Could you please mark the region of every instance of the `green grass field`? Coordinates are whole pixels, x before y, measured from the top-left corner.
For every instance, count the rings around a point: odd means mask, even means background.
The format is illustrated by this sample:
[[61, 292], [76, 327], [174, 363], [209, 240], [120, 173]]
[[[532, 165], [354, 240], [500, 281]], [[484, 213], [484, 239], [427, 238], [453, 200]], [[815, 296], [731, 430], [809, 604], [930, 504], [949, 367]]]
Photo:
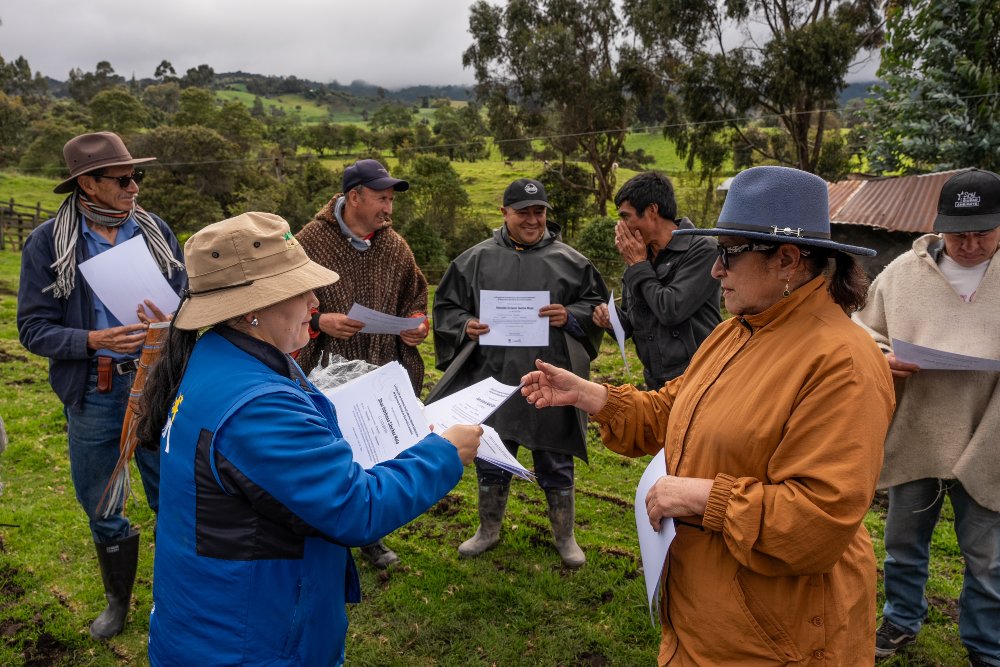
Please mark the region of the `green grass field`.
[[[470, 468], [458, 486], [429, 512], [386, 539], [402, 558], [402, 564], [383, 573], [361, 564], [363, 603], [351, 607], [347, 654], [351, 665], [601, 665], [629, 667], [654, 664], [659, 636], [648, 620], [632, 507], [634, 488], [648, 460], [628, 460], [605, 450], [592, 430], [589, 439], [590, 463], [577, 465], [578, 540], [589, 560], [579, 572], [563, 568], [553, 546], [546, 517], [544, 496], [538, 486], [515, 480], [500, 546], [476, 560], [459, 559], [455, 547], [473, 533], [477, 523], [475, 474]], [[5, 485], [0, 501], [0, 665], [42, 665], [89, 666], [144, 665], [154, 551], [151, 535], [154, 518], [139, 497], [129, 503], [128, 514], [145, 534], [130, 620], [123, 634], [107, 643], [93, 643], [87, 633], [88, 624], [104, 606], [94, 549], [70, 484], [62, 408], [46, 382], [46, 361], [26, 352], [17, 341], [15, 322], [19, 253], [0, 252], [0, 407], [12, 442], [0, 461], [0, 479]], [[931, 614], [916, 646], [886, 664], [902, 666], [965, 665], [956, 627], [956, 604], [961, 584], [961, 564], [948, 509], [935, 534], [930, 586]], [[616, 347], [607, 340], [592, 370], [595, 380], [641, 383], [641, 369], [630, 346], [631, 374], [626, 374]], [[884, 509], [878, 500], [866, 520], [881, 562]], [[441, 375], [433, 369], [430, 339], [420, 347], [429, 368], [425, 389]]]
[[41, 177], [25, 175], [15, 172], [0, 171], [0, 205], [8, 204], [12, 200], [20, 205], [33, 207], [39, 205], [44, 209], [56, 211], [66, 196], [53, 193], [53, 188], [58, 184], [60, 180]]

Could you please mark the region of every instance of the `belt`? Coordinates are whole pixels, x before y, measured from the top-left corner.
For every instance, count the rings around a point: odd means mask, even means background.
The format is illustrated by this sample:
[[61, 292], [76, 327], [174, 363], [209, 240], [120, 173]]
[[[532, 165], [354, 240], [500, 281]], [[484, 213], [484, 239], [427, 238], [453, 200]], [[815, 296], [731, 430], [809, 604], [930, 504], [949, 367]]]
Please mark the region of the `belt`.
[[[139, 364], [139, 360], [137, 359], [130, 359], [119, 362], [112, 362], [111, 367], [112, 371], [117, 375], [123, 375], [137, 371]], [[96, 363], [96, 357], [95, 359], [95, 365]]]

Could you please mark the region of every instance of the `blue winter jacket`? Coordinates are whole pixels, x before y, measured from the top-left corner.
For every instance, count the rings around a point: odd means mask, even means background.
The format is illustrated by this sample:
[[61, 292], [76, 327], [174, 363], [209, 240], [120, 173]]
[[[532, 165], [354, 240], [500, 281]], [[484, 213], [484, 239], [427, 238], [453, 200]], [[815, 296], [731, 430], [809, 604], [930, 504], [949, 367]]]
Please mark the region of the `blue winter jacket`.
[[454, 446], [433, 433], [392, 460], [366, 470], [352, 460], [351, 448], [343, 438], [331, 403], [306, 380], [296, 363], [271, 346], [222, 326], [203, 335], [194, 349], [161, 439], [160, 507], [149, 644], [150, 665], [334, 665], [342, 663], [347, 626], [345, 603], [360, 601], [359, 579], [348, 547], [369, 544], [419, 516], [458, 483], [464, 469]]
[[[22, 253], [17, 312], [17, 325], [21, 342], [30, 352], [49, 359], [49, 380], [53, 389], [65, 406], [76, 407], [82, 402], [88, 374], [93, 360], [94, 351], [87, 349], [87, 333], [95, 329], [94, 294], [80, 273], [76, 274], [75, 287], [68, 297], [59, 300], [50, 292], [41, 292], [55, 280], [55, 271], [50, 267], [55, 259], [53, 236], [54, 220], [48, 220], [32, 231], [25, 242]], [[163, 220], [151, 214], [162, 232], [176, 258], [183, 263], [183, 255], [175, 236]], [[186, 273], [175, 269], [166, 280], [177, 293], [186, 285]], [[76, 266], [88, 259], [87, 246], [81, 232], [76, 244]]]

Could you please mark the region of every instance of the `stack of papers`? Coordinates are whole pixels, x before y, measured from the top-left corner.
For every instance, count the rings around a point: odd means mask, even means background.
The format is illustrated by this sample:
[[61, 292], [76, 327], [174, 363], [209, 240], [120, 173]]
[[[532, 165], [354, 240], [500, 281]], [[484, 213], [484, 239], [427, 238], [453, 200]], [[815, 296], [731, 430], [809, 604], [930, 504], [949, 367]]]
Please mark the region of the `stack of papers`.
[[[391, 362], [324, 393], [335, 407], [341, 431], [352, 449], [355, 461], [367, 468], [395, 457], [430, 433], [432, 423], [437, 434], [456, 424], [480, 424], [518, 390], [518, 386], [504, 385], [490, 378], [424, 407], [415, 396], [406, 370], [397, 362]], [[483, 424], [484, 432], [477, 457], [524, 479], [533, 479], [533, 473], [522, 466], [506, 448], [495, 430]]]
[[524, 479], [531, 480], [534, 476], [532, 472], [523, 467], [504, 445], [498, 433], [492, 428], [482, 423], [504, 402], [520, 389], [520, 385], [505, 385], [492, 378], [487, 378], [460, 391], [445, 397], [425, 407], [424, 413], [429, 422], [435, 424], [441, 431], [455, 424], [480, 424], [484, 431], [477, 457]]

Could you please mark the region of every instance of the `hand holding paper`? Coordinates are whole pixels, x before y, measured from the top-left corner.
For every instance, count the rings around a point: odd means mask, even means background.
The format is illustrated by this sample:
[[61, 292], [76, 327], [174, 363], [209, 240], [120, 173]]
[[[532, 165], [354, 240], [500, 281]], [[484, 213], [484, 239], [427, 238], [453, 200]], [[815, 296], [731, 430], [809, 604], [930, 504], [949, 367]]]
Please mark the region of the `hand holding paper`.
[[346, 315], [351, 319], [360, 322], [364, 325], [360, 332], [371, 334], [384, 334], [399, 335], [404, 331], [408, 331], [420, 328], [422, 324], [426, 322], [426, 318], [400, 317], [377, 311], [355, 303]]
[[892, 348], [897, 360], [916, 365], [922, 370], [987, 371], [995, 372], [1000, 371], [1000, 360], [994, 360], [948, 352], [911, 343], [897, 339], [892, 339]]
[[441, 436], [453, 444], [456, 448], [463, 465], [469, 465], [477, 455], [480, 448], [481, 439], [485, 430], [481, 425], [467, 424], [456, 424], [446, 429]]
[[158, 268], [141, 236], [137, 236], [79, 264], [78, 268], [98, 298], [123, 325], [140, 324], [138, 305], [148, 300], [156, 304], [165, 313], [174, 313], [179, 303], [179, 298]]
[[549, 343], [549, 318], [539, 315], [543, 308], [550, 305], [551, 299], [548, 291], [513, 291], [481, 290], [479, 320], [489, 327], [488, 332], [479, 335], [479, 344], [516, 347], [546, 347]]
[[477, 456], [528, 480], [532, 474], [509, 453], [494, 430], [479, 424], [516, 391], [519, 387], [504, 385], [490, 378], [423, 408], [413, 392], [406, 370], [397, 362], [391, 362], [370, 372], [324, 392], [336, 409], [341, 431], [353, 450], [354, 460], [366, 468], [391, 459], [426, 436], [430, 431], [429, 423], [433, 423], [440, 434], [455, 445], [463, 462], [467, 463]]
[[662, 449], [651, 461], [644, 472], [636, 489], [634, 511], [647, 594], [648, 607], [654, 627], [658, 625], [659, 583], [665, 564], [669, 547], [675, 535], [675, 529], [672, 521], [664, 522], [658, 532], [651, 526], [646, 507], [647, 493], [666, 472], [664, 453]]

